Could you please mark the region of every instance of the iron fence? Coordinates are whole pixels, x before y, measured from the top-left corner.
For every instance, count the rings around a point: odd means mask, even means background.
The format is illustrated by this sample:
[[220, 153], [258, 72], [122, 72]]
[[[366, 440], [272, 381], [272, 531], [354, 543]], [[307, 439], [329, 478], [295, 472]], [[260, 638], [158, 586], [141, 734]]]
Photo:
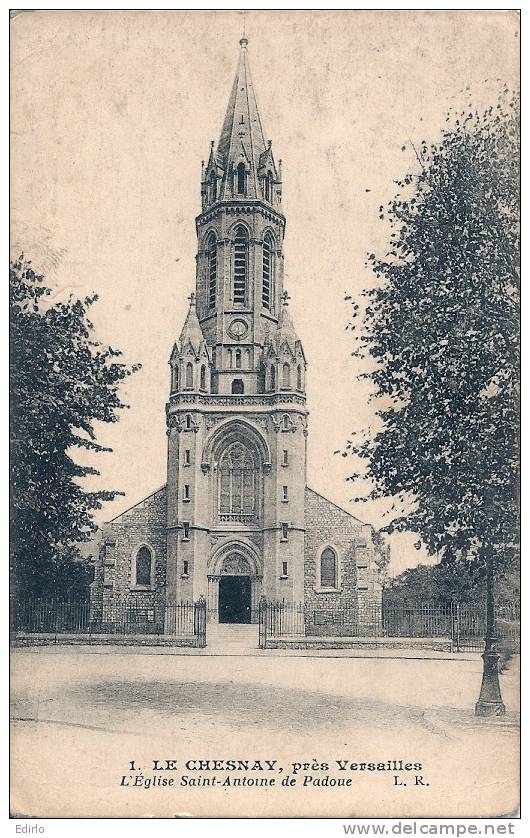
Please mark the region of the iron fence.
[[90, 642], [99, 635], [134, 636], [156, 636], [177, 641], [187, 641], [189, 645], [204, 647], [206, 643], [206, 601], [201, 597], [197, 602], [183, 601], [166, 605], [162, 603], [148, 603], [133, 598], [96, 605], [87, 601], [64, 601], [53, 599], [33, 599], [16, 603], [12, 608], [11, 623], [15, 635], [31, 634], [52, 635], [56, 638], [62, 635], [72, 635], [82, 637]]
[[[280, 638], [323, 637], [441, 639], [446, 639], [452, 651], [482, 651], [484, 647], [485, 621], [485, 608], [481, 605], [440, 604], [422, 603], [413, 605], [383, 602], [366, 604], [356, 607], [329, 606], [324, 608], [315, 608], [303, 603], [269, 601], [262, 597], [259, 608], [259, 642], [261, 648], [266, 648], [269, 641]], [[496, 631], [499, 650], [514, 652], [519, 650], [520, 640], [520, 615], [518, 606], [510, 604], [496, 607]]]

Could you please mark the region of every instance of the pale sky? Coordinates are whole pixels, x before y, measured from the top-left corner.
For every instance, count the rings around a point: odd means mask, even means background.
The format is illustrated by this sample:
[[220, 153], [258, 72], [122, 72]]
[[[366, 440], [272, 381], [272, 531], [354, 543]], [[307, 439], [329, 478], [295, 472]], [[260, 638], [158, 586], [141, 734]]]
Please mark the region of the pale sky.
[[[25, 253], [46, 275], [58, 298], [97, 291], [101, 298], [91, 311], [98, 339], [124, 351], [125, 360], [144, 365], [123, 387], [123, 399], [131, 405], [117, 425], [99, 427], [99, 441], [114, 450], [96, 457], [101, 474], [90, 486], [123, 490], [127, 495], [108, 504], [96, 520], [106, 521], [166, 482], [165, 404], [169, 386], [168, 357], [186, 314], [188, 294], [194, 289], [196, 244], [194, 218], [200, 210], [200, 171], [212, 138], [217, 142], [237, 63], [242, 26], [241, 12], [43, 11], [19, 15], [12, 22], [12, 254]], [[515, 12], [476, 11], [466, 12], [246, 12], [250, 66], [266, 137], [272, 139], [275, 156], [283, 160], [283, 207], [286, 215], [285, 266], [291, 312], [308, 361], [307, 390], [309, 411], [308, 484], [368, 523], [380, 527], [385, 504], [352, 504], [358, 489], [346, 480], [353, 463], [332, 453], [345, 445], [351, 430], [369, 425], [374, 413], [365, 388], [357, 382], [344, 291], [356, 296], [375, 281], [365, 264], [366, 252], [385, 253], [388, 229], [378, 218], [378, 208], [395, 194], [395, 180], [417, 165], [411, 143], [438, 139], [448, 108], [472, 104], [479, 109], [495, 102], [500, 82], [517, 83], [519, 18]], [[393, 574], [426, 558], [412, 547], [416, 536], [400, 535], [391, 537]]]

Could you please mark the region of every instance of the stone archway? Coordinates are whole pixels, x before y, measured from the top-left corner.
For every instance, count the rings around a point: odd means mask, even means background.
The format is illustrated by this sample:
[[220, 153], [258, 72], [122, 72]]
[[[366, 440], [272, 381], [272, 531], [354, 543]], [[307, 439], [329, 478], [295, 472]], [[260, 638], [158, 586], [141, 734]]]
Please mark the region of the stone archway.
[[243, 543], [232, 543], [223, 546], [212, 557], [209, 563], [208, 582], [208, 617], [210, 621], [224, 623], [257, 623], [259, 602], [262, 586], [262, 577], [259, 559], [251, 547]]

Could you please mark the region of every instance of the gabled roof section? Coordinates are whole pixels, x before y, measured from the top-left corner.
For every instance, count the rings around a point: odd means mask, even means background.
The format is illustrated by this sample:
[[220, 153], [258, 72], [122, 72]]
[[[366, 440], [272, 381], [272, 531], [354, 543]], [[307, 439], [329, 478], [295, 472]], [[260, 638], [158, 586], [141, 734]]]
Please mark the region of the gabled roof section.
[[[219, 140], [217, 152], [225, 172], [232, 166], [237, 166], [239, 162], [247, 161], [247, 197], [259, 197], [259, 188], [257, 172], [262, 156], [268, 149], [259, 113], [250, 71], [247, 48], [248, 42], [244, 36], [240, 41], [241, 48], [237, 70]], [[232, 198], [232, 185], [230, 177], [226, 177], [223, 186], [223, 198]]]
[[104, 527], [116, 522], [123, 516], [125, 515], [142, 504], [154, 498], [161, 493], [166, 491], [167, 484], [160, 487], [148, 495], [149, 496], [144, 497], [102, 525]]
[[306, 494], [311, 494], [324, 501], [334, 507], [342, 513], [346, 515], [353, 520], [357, 524], [362, 527], [371, 527], [371, 525], [367, 524], [354, 516], [352, 513], [330, 500], [318, 492], [306, 485], [305, 490]]

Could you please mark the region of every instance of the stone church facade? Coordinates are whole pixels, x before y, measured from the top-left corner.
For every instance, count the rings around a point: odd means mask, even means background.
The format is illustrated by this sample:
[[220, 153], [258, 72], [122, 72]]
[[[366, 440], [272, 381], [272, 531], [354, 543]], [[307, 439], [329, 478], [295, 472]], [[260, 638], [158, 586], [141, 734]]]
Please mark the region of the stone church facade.
[[168, 605], [205, 596], [209, 621], [255, 622], [260, 598], [304, 604], [323, 613], [381, 602], [377, 568], [378, 548], [373, 529], [306, 486], [308, 415], [305, 390], [307, 359], [291, 318], [283, 280], [283, 243], [286, 223], [282, 207], [282, 173], [263, 132], [249, 69], [247, 40], [242, 37], [239, 62], [219, 140], [203, 166], [201, 184], [202, 209], [197, 218], [196, 292], [191, 295], [188, 315], [170, 356], [170, 392], [167, 404], [167, 484], [105, 525], [92, 591], [92, 605], [101, 620], [116, 601], [132, 596], [145, 607], [146, 619], [161, 623]]

